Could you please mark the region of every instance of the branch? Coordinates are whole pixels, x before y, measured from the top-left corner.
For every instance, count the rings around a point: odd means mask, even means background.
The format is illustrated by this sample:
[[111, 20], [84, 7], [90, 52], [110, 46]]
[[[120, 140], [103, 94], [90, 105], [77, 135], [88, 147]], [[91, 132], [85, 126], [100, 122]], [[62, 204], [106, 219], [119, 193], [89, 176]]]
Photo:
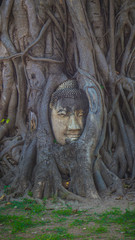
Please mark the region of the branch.
[[11, 121], [7, 124], [4, 124], [4, 125], [0, 127], [0, 140], [4, 137], [9, 130], [12, 129], [15, 123], [16, 114], [17, 98], [17, 93], [15, 84], [13, 84], [11, 97], [10, 100], [8, 110], [8, 117], [10, 120]]
[[63, 39], [63, 40], [65, 44], [65, 39], [62, 28], [61, 27], [58, 21], [57, 20], [50, 11], [48, 8], [47, 13], [48, 15], [54, 23], [59, 31]]
[[23, 52], [19, 53], [16, 53], [6, 57], [0, 57], [0, 63], [2, 61], [11, 60], [12, 58], [12, 60], [18, 57], [22, 57], [23, 56]]
[[6, 57], [1, 57], [0, 60], [1, 61], [5, 60], [14, 59], [16, 58], [25, 56], [28, 51], [35, 45], [39, 42], [41, 38], [49, 26], [51, 22], [51, 21], [52, 20], [48, 19], [42, 28], [37, 38], [27, 47], [24, 51], [19, 53], [15, 53], [10, 56]]
[[3, 88], [1, 96], [1, 105], [2, 109], [0, 109], [0, 120], [2, 120], [6, 114], [9, 103], [11, 97], [12, 91], [12, 86], [14, 82], [14, 78], [13, 65], [11, 61], [5, 63], [2, 70], [2, 74]]
[[127, 112], [131, 122], [134, 129], [135, 131], [135, 123], [134, 118], [131, 111], [127, 100], [124, 92], [121, 84], [119, 84], [119, 88], [121, 95], [123, 99], [124, 104], [127, 110]]
[[[4, 162], [4, 166], [6, 164], [7, 167], [11, 170], [13, 170], [13, 167], [7, 159], [6, 157], [7, 156], [3, 157], [2, 162]], [[4, 173], [4, 175], [5, 175], [5, 174]]]
[[106, 46], [105, 41], [104, 35], [105, 31], [105, 25], [103, 19], [103, 14], [101, 14], [101, 4], [99, 0], [93, 0], [95, 1], [89, 0], [91, 1], [87, 1], [86, 6], [87, 10], [87, 14], [91, 24], [94, 29], [95, 36], [100, 47], [105, 54], [105, 44]]
[[38, 43], [41, 38], [46, 31], [49, 26], [51, 22], [51, 19], [48, 19], [42, 28], [38, 36], [35, 40], [36, 41], [32, 41], [34, 42], [30, 44], [24, 51], [23, 55], [25, 55], [34, 45]]
[[7, 32], [8, 30], [8, 26], [9, 18], [11, 11], [14, 0], [4, 0], [6, 1], [2, 1], [1, 10], [1, 14], [3, 18], [4, 16], [4, 20], [2, 25], [1, 26], [1, 31], [3, 32]]
[[123, 141], [124, 146], [127, 159], [128, 159], [130, 173], [132, 171], [133, 163], [133, 158], [131, 148], [127, 134], [123, 120], [121, 114], [120, 109], [118, 103], [117, 106], [115, 113], [118, 120], [120, 130]]
[[16, 52], [16, 50], [11, 41], [8, 34], [8, 28], [9, 18], [11, 11], [14, 0], [6, 0], [2, 2], [1, 9], [1, 39], [8, 52], [11, 54], [15, 54]]
[[93, 76], [95, 76], [96, 75], [93, 57], [94, 53], [93, 52], [93, 46], [90, 31], [89, 33], [88, 23], [88, 19], [86, 18], [86, 14], [83, 7], [82, 8], [82, 4], [81, 0], [75, 0], [69, 1], [71, 0], [66, 0], [67, 5], [70, 13], [74, 27], [76, 35], [78, 48], [79, 52], [80, 62], [80, 67], [91, 74]]
[[104, 81], [107, 82], [108, 82], [108, 78], [109, 72], [108, 65], [105, 57], [98, 43], [93, 31], [90, 23], [87, 18], [87, 13], [84, 5], [82, 1], [81, 1], [85, 15], [86, 19], [86, 25], [88, 25], [89, 36], [89, 40], [91, 37], [92, 41], [92, 44], [94, 47], [97, 63], [98, 68], [100, 73], [102, 73]]
[[127, 64], [127, 59], [128, 59], [130, 54], [130, 50], [132, 46], [133, 41], [135, 36], [135, 25], [132, 29], [128, 42], [126, 46], [125, 52], [123, 57], [121, 69], [121, 74], [125, 75], [125, 68]]
[[14, 148], [20, 145], [23, 145], [24, 144], [24, 140], [20, 140], [22, 141], [17, 141], [15, 144], [14, 142], [9, 146], [7, 146], [0, 154], [0, 159], [2, 159], [4, 155], [10, 151]]
[[36, 57], [34, 57], [28, 54], [28, 56], [31, 60], [35, 61], [39, 61], [52, 63], [56, 63], [60, 64], [64, 63], [64, 60], [62, 60], [62, 61], [48, 58]]
[[56, 9], [57, 9], [62, 20], [65, 25], [66, 25], [66, 23], [64, 15], [61, 9], [60, 8], [59, 4], [57, 2], [56, 4]]
[[114, 0], [110, 0], [110, 59], [112, 74], [113, 79], [112, 79], [114, 82], [115, 70], [115, 48], [114, 33]]
[[[128, 61], [127, 59], [127, 64], [128, 68], [127, 75], [129, 75], [129, 73], [134, 62], [135, 58], [135, 56], [133, 56], [133, 55], [135, 51], [135, 47], [134, 47], [130, 55], [129, 56]], [[129, 65], [129, 66], [128, 67], [128, 65]]]

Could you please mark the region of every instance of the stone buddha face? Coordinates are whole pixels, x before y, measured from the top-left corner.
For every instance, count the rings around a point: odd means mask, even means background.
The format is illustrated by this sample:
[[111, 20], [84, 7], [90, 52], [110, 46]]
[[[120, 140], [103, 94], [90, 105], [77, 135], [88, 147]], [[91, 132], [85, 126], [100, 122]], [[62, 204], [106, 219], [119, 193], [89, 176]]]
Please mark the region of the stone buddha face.
[[51, 104], [51, 123], [54, 136], [57, 142], [62, 145], [66, 144], [67, 142], [71, 142], [77, 140], [81, 135], [83, 131], [85, 124], [86, 117], [88, 112], [88, 102], [86, 98], [82, 95], [80, 90], [67, 89], [66, 92], [64, 89], [64, 93], [67, 93], [63, 95], [63, 91], [62, 91], [58, 93], [59, 97], [56, 99], [54, 104]]

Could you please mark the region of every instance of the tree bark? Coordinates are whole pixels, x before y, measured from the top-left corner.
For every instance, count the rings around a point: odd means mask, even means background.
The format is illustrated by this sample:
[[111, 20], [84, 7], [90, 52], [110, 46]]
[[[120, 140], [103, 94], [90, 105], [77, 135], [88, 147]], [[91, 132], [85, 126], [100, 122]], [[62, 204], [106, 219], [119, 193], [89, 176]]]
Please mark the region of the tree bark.
[[[4, 185], [10, 185], [12, 196], [18, 196], [32, 190], [34, 198], [50, 197], [56, 195], [63, 198], [81, 201], [85, 199], [98, 199], [107, 192], [123, 195], [122, 179], [135, 178], [135, 148], [133, 143], [135, 138], [135, 127], [134, 123], [135, 111], [135, 99], [134, 95], [135, 87], [135, 12], [135, 4], [132, 0], [124, 1], [118, 1], [80, 0], [20, 0], [2, 0], [0, 7], [0, 123], [0, 180], [1, 192], [4, 192]], [[54, 134], [51, 126], [49, 105], [52, 95], [59, 85], [70, 79], [76, 80], [80, 89], [86, 94], [89, 104], [89, 108], [85, 126], [82, 134], [78, 140], [73, 142], [68, 142], [63, 146], [55, 141]]]

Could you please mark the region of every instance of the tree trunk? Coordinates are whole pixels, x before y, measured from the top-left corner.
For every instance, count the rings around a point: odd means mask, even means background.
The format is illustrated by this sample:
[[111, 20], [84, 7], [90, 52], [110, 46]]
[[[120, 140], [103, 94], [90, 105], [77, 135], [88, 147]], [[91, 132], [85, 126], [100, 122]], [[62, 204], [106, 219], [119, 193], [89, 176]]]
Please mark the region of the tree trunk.
[[[1, 29], [0, 54], [0, 179], [1, 193], [5, 185], [10, 186], [11, 196], [18, 196], [32, 191], [35, 198], [49, 197], [56, 195], [63, 198], [81, 201], [88, 199], [98, 199], [108, 191], [123, 194], [122, 178], [135, 178], [135, 125], [134, 121], [135, 115], [135, 99], [134, 95], [135, 83], [135, 4], [133, 0], [118, 1], [80, 0], [2, 0], [0, 4], [0, 25]], [[69, 82], [76, 83], [76, 89], [71, 89], [82, 96], [86, 96], [89, 107], [83, 122], [83, 130], [75, 141], [65, 140], [65, 145], [58, 141], [53, 129], [52, 118], [51, 100], [56, 92], [72, 90], [62, 87]], [[61, 98], [66, 99], [72, 98], [64, 92]], [[85, 100], [81, 96], [79, 101], [86, 107]], [[70, 112], [69, 120], [72, 114]]]

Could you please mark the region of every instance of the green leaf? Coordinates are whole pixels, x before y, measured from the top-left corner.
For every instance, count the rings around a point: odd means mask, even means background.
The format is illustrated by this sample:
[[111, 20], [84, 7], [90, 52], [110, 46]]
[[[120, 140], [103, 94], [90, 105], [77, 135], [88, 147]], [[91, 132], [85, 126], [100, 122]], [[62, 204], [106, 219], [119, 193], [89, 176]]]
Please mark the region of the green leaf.
[[6, 120], [7, 125], [10, 121], [10, 119], [8, 117]]
[[1, 123], [4, 123], [5, 119], [3, 119], [2, 118]]

